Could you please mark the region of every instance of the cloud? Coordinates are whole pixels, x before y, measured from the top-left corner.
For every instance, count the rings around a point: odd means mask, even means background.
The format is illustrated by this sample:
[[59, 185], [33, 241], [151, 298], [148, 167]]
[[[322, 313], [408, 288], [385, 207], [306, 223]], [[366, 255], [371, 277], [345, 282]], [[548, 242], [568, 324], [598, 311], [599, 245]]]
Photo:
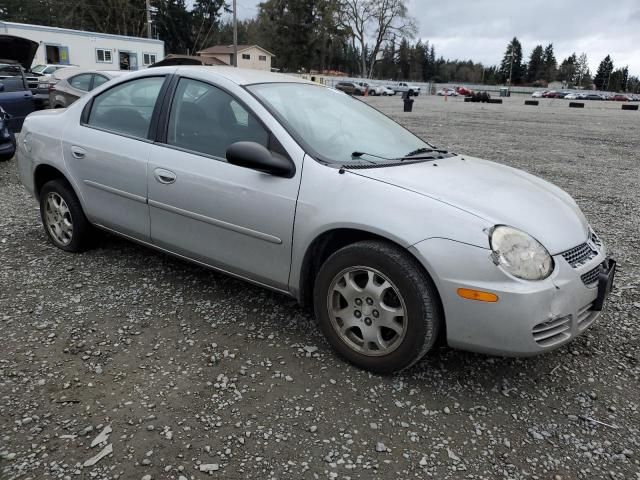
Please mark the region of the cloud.
[[[407, 0], [410, 14], [418, 20], [418, 37], [435, 45], [436, 53], [446, 58], [471, 60], [494, 66], [500, 63], [508, 42], [515, 36], [522, 42], [526, 60], [537, 44], [553, 43], [556, 56], [559, 62], [573, 52], [587, 54], [594, 75], [600, 61], [609, 53], [612, 57], [616, 67], [628, 66], [632, 75], [640, 75], [640, 0], [619, 0], [609, 3], [598, 0], [538, 0], [534, 2], [521, 0]], [[238, 18], [251, 18], [257, 14], [259, 0], [238, 0]]]
[[501, 60], [508, 42], [516, 35], [522, 43], [526, 59], [535, 45], [553, 43], [558, 62], [572, 53], [587, 53], [593, 74], [603, 57], [610, 53], [617, 67], [628, 65], [632, 74], [640, 75], [640, 10], [637, 0], [617, 0], [615, 6], [596, 0], [538, 0], [534, 2], [507, 0], [457, 0], [453, 2], [436, 2], [429, 0], [408, 0], [409, 11], [419, 22], [419, 37], [435, 45], [436, 53], [447, 58], [470, 59], [490, 65], [498, 64]]

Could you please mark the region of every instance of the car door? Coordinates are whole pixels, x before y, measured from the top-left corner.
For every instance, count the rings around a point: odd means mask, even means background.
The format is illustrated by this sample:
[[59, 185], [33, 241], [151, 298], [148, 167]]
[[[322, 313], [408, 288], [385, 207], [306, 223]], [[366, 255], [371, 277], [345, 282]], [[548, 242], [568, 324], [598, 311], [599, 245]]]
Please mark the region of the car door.
[[149, 241], [150, 237], [149, 214], [147, 202], [147, 165], [151, 143], [149, 139], [152, 122], [156, 115], [155, 107], [165, 80], [165, 76], [146, 76], [118, 84], [92, 98], [83, 110], [80, 124], [71, 124], [65, 130], [63, 137], [63, 154], [67, 167], [76, 183], [84, 202], [85, 213], [92, 222], [140, 240]]
[[32, 93], [28, 88], [20, 67], [16, 65], [0, 65], [0, 104], [11, 117], [8, 123], [10, 129], [14, 132], [19, 132], [26, 116], [34, 111], [34, 102]]
[[[161, 247], [223, 270], [283, 290], [287, 289], [291, 255], [292, 235], [296, 202], [300, 181], [299, 168], [293, 178], [283, 178], [226, 163], [225, 153], [228, 146], [237, 141], [254, 141], [287, 156], [283, 146], [243, 103], [223, 89], [195, 79], [181, 78], [177, 83], [171, 106], [167, 110], [166, 130], [162, 142], [153, 146], [148, 168], [148, 187], [152, 242]], [[300, 150], [293, 153], [301, 166], [304, 153]]]

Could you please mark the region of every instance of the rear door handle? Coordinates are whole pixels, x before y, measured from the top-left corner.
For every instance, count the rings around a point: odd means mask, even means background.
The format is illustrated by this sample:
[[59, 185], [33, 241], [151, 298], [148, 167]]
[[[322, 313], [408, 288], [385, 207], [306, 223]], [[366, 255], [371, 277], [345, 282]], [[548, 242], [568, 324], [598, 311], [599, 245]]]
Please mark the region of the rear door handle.
[[175, 182], [177, 177], [176, 177], [175, 173], [165, 169], [159, 168], [154, 169], [154, 176], [156, 180], [160, 183], [165, 184], [171, 184]]
[[71, 149], [71, 153], [74, 158], [78, 159], [82, 159], [86, 156], [86, 152], [85, 150], [81, 148], [76, 146], [72, 146]]

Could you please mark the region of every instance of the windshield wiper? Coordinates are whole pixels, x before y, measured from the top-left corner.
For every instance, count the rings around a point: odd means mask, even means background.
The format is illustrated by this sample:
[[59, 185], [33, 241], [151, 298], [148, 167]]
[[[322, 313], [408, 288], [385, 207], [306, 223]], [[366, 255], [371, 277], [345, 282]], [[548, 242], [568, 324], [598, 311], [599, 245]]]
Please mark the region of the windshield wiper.
[[[448, 153], [446, 150], [431, 148], [422, 147], [412, 151], [400, 158], [405, 159], [412, 157], [415, 157], [422, 154], [427, 153], [433, 153], [444, 154]], [[428, 157], [424, 157], [427, 158], [434, 158], [430, 156]]]
[[382, 159], [386, 161], [392, 161], [392, 159], [391, 159], [377, 155], [365, 152], [357, 151], [355, 151], [351, 153], [352, 158], [356, 158], [361, 159], [370, 163], [374, 164], [376, 163], [370, 160], [363, 159], [360, 157], [366, 156], [364, 155]]

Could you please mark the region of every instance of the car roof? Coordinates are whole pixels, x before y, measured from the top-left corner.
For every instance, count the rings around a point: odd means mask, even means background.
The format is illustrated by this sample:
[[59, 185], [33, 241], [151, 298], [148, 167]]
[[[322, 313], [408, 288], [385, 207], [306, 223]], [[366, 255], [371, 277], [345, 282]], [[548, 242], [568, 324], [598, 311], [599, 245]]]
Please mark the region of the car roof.
[[60, 80], [64, 80], [80, 74], [91, 73], [97, 73], [102, 74], [111, 78], [117, 77], [123, 75], [130, 73], [129, 71], [109, 70], [99, 70], [83, 68], [75, 67], [68, 67], [70, 68], [61, 69], [53, 73], [53, 75], [56, 79]]
[[[239, 85], [247, 85], [261, 83], [279, 83], [286, 82], [291, 83], [318, 84], [301, 78], [281, 73], [277, 73], [258, 70], [219, 66], [186, 65], [174, 67], [176, 74], [182, 74], [190, 72], [209, 72], [214, 76], [220, 76]], [[157, 67], [158, 69], [164, 67]]]

